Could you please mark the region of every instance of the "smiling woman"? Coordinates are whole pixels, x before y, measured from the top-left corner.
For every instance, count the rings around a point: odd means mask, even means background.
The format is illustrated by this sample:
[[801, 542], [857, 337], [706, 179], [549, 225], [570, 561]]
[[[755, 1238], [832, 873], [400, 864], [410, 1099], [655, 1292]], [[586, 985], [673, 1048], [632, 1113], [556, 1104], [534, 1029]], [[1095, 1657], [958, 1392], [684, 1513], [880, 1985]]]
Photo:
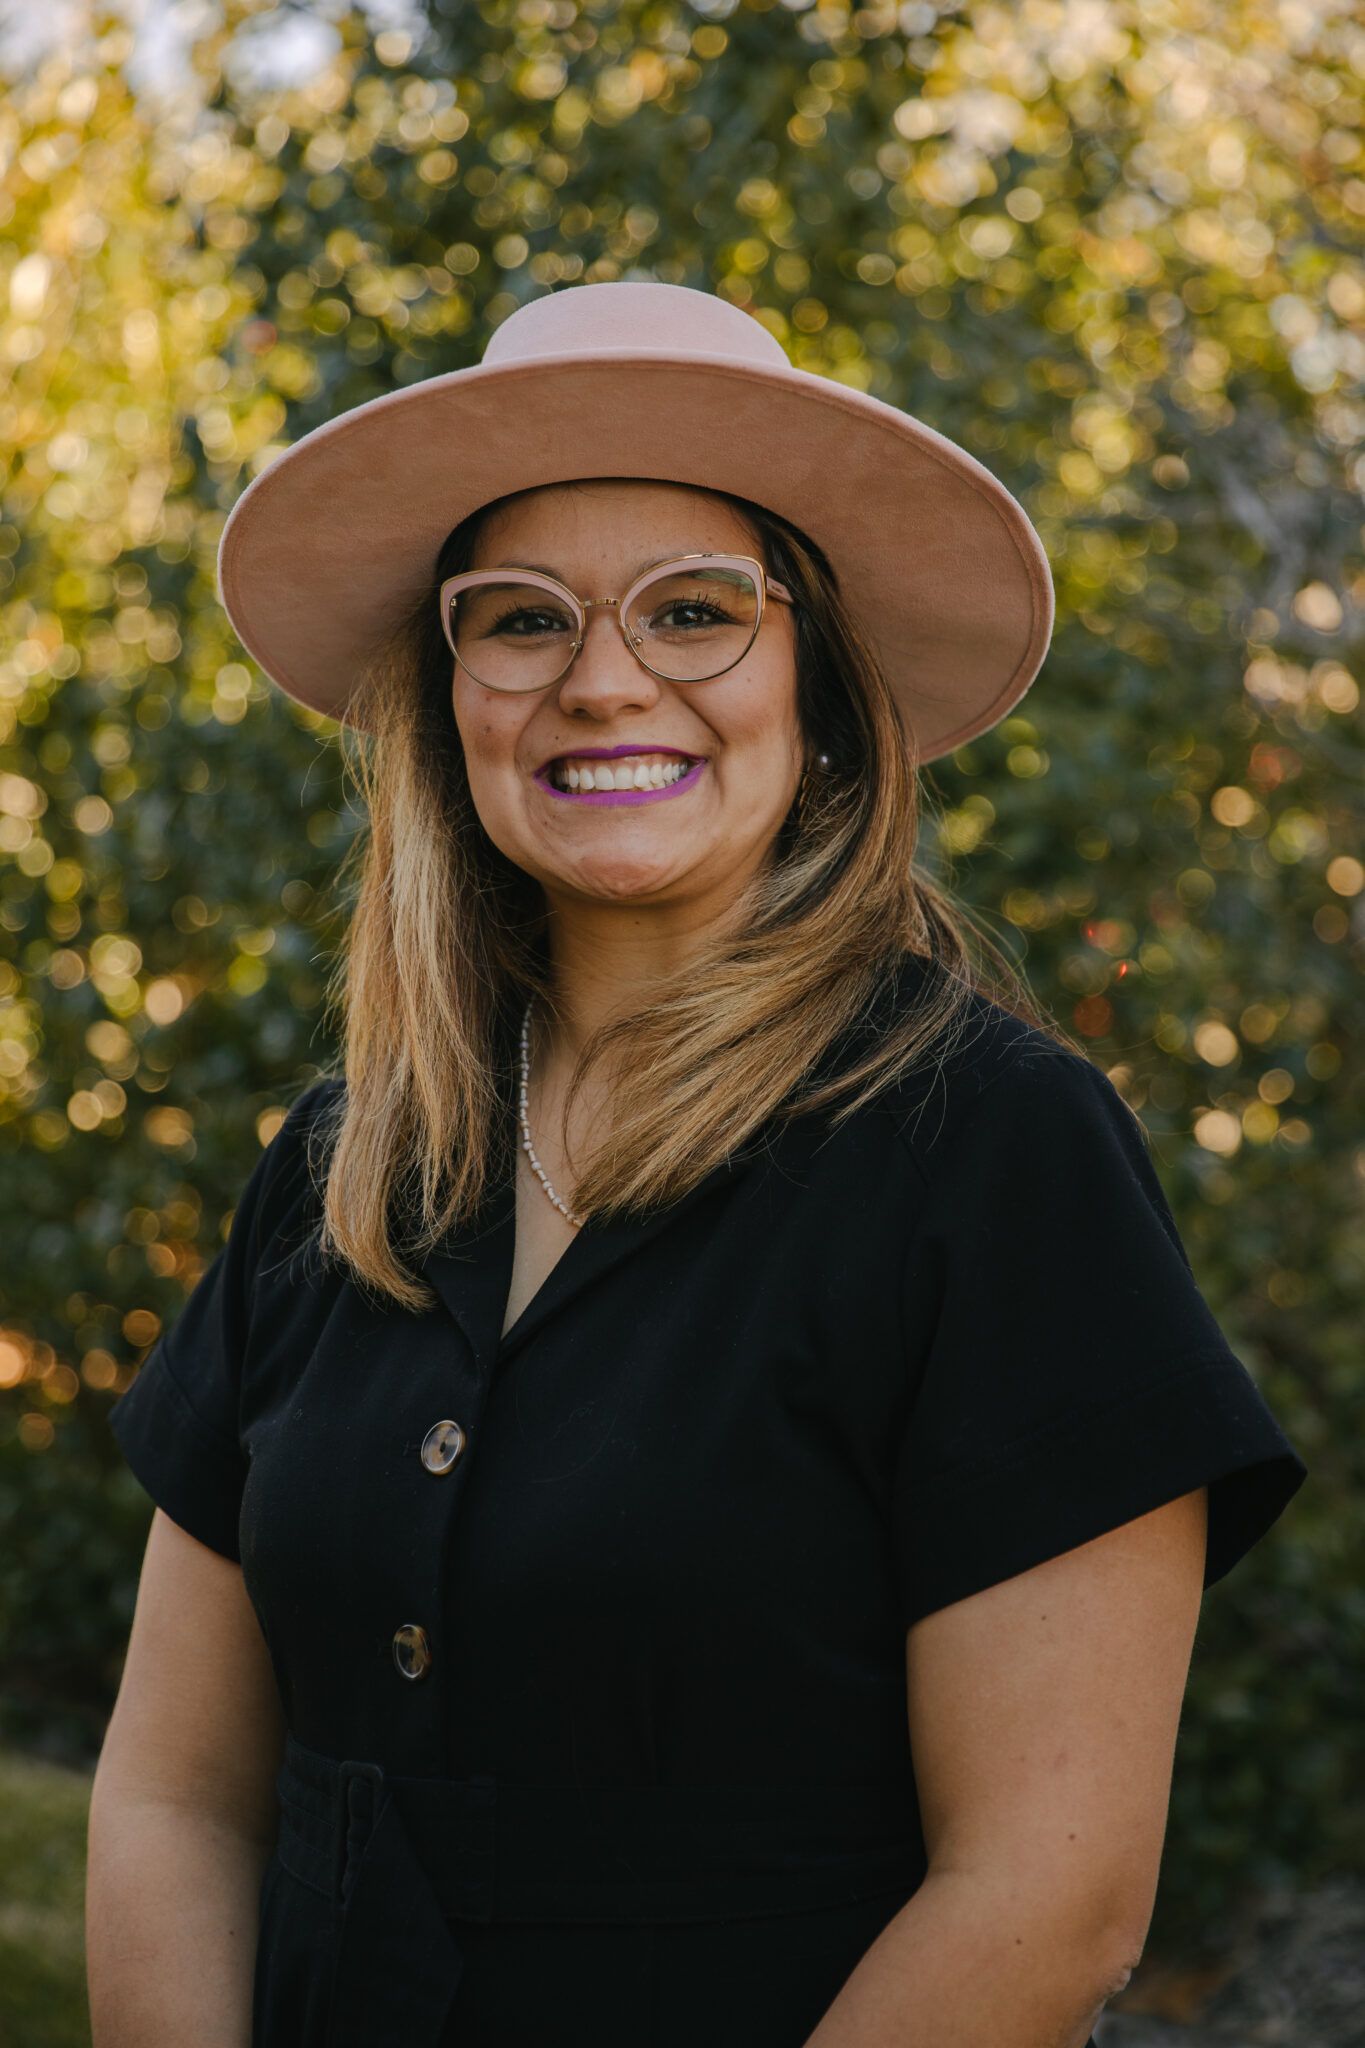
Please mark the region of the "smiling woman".
[[[553, 1028], [534, 1063], [536, 1124], [553, 1183], [602, 1216], [675, 1200], [777, 1109], [856, 1101], [949, 1032], [970, 986], [966, 943], [948, 899], [911, 868], [917, 792], [894, 699], [819, 550], [791, 524], [743, 499], [649, 479], [594, 479], [530, 489], [481, 508], [446, 536], [428, 595], [397, 633], [356, 706], [372, 738], [366, 765], [372, 847], [351, 936], [351, 978], [368, 992], [348, 1006], [347, 1075], [327, 1182], [328, 1243], [395, 1299], [423, 1299], [393, 1242], [392, 1193], [418, 1157], [422, 1192], [408, 1251], [432, 1246], [480, 1201], [497, 1164], [498, 1104], [485, 1082], [508, 1059], [509, 1021], [528, 993]], [[878, 1032], [841, 1076], [821, 1069], [821, 1053], [854, 1026], [908, 950], [939, 959], [944, 982]], [[554, 1218], [524, 1217], [509, 1315], [556, 1246]], [[717, 644], [715, 569], [725, 572], [723, 619], [742, 621]], [[488, 961], [483, 977], [452, 975], [445, 964], [462, 957]], [[635, 784], [657, 762], [658, 797]], [[591, 1142], [607, 1120], [611, 1146]]]
[[788, 367], [772, 337], [729, 305], [677, 287], [627, 283], [555, 293], [506, 321], [481, 367], [377, 400], [297, 443], [244, 493], [223, 535], [222, 591], [240, 636], [281, 686], [355, 726], [370, 828], [341, 982], [344, 1067], [293, 1105], [241, 1196], [227, 1245], [113, 1413], [117, 1437], [159, 1506], [92, 1812], [88, 1947], [96, 2048], [452, 2048], [947, 2048], [1077, 2048], [1142, 1949], [1157, 1883], [1176, 1728], [1201, 1595], [1266, 1531], [1305, 1473], [1198, 1291], [1134, 1115], [1005, 970], [982, 982], [962, 912], [914, 867], [918, 766], [1003, 718], [1042, 663], [1053, 601], [1038, 536], [999, 482], [921, 422]]

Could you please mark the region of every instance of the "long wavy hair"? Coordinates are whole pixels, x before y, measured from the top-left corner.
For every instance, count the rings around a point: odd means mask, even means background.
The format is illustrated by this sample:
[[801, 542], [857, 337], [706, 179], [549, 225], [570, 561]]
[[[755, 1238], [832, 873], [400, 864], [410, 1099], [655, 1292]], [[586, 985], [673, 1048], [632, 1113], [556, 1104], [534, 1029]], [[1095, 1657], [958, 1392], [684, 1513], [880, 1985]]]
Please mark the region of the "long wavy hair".
[[[942, 1060], [976, 991], [1068, 1045], [1006, 957], [947, 893], [913, 866], [919, 819], [917, 772], [887, 682], [821, 551], [792, 525], [749, 501], [728, 497], [769, 571], [793, 592], [798, 715], [808, 760], [824, 754], [829, 766], [809, 772], [733, 922], [633, 1014], [593, 1035], [570, 1082], [569, 1103], [600, 1060], [614, 1079], [608, 1132], [565, 1199], [584, 1218], [644, 1209], [676, 1200], [771, 1119], [822, 1112], [838, 1123], [926, 1059]], [[541, 888], [490, 841], [473, 804], [451, 698], [451, 659], [438, 614], [439, 583], [469, 566], [488, 505], [455, 528], [442, 546], [429, 591], [372, 666], [354, 718], [362, 730], [353, 764], [369, 821], [354, 854], [354, 906], [332, 989], [343, 1037], [345, 1084], [327, 1128], [322, 1247], [376, 1294], [415, 1309], [432, 1300], [413, 1264], [451, 1230], [472, 1218], [515, 1159], [510, 1090], [520, 1018], [530, 996], [551, 1012], [555, 1001]], [[883, 1001], [910, 953], [932, 967], [916, 1004]]]

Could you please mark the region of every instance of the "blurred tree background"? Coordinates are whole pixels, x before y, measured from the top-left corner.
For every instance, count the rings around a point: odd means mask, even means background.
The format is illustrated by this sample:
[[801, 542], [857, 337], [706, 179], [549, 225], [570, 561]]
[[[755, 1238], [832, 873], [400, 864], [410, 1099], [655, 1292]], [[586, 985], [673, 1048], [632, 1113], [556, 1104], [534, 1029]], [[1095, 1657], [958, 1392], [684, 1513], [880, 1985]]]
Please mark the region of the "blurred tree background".
[[159, 77], [119, 13], [75, 1], [58, 46], [17, 60], [0, 118], [0, 436], [5, 452], [0, 564], [0, 1734], [54, 1753], [92, 1754], [115, 1686], [149, 1506], [121, 1469], [105, 1414], [220, 1242], [245, 1175], [294, 1094], [332, 1058], [322, 998], [341, 911], [333, 877], [357, 826], [332, 728], [274, 694], [235, 643], [215, 598], [215, 548], [228, 509], [249, 479], [307, 429], [380, 392], [475, 362], [496, 323], [536, 294], [625, 277], [712, 287], [771, 328], [799, 365], [901, 404], [977, 454], [1023, 500], [1049, 547], [1060, 603], [1052, 654], [1019, 714], [926, 773], [921, 866], [950, 882], [1141, 1113], [1201, 1284], [1312, 1472], [1277, 1530], [1206, 1601], [1183, 1727], [1154, 1945], [1206, 1938], [1247, 1889], [1365, 1867], [1365, 1361], [1365, 1139], [1360, 665], [1365, 615], [1365, 28], [1347, 0], [986, 0], [965, 7], [814, 0], [444, 0], [410, 16], [243, 3], [203, 7]]

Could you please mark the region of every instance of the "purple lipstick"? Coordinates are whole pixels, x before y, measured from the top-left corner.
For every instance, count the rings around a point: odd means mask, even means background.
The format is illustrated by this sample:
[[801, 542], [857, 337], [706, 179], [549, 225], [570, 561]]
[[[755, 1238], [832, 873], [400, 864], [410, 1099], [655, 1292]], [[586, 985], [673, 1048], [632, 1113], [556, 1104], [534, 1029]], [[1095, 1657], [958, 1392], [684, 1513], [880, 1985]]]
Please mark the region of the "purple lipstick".
[[[676, 796], [697, 785], [705, 766], [705, 757], [688, 757], [677, 750], [636, 744], [605, 748], [583, 747], [554, 757], [535, 771], [535, 781], [550, 795], [566, 802], [598, 807], [639, 805]], [[641, 757], [660, 754], [674, 761], [688, 760], [690, 764], [678, 779], [662, 787], [592, 790], [560, 789], [550, 778], [550, 772], [559, 761], [611, 760], [626, 756]]]

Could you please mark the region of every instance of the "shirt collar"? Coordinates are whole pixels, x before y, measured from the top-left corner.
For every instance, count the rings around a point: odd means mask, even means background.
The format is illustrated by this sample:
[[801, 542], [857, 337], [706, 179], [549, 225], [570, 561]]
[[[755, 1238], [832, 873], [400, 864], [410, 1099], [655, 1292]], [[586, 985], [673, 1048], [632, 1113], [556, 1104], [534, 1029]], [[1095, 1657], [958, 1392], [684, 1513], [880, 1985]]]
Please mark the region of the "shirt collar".
[[[480, 1372], [490, 1376], [581, 1292], [605, 1278], [621, 1262], [758, 1163], [781, 1155], [783, 1169], [799, 1171], [827, 1130], [819, 1117], [787, 1123], [777, 1117], [760, 1127], [675, 1202], [650, 1211], [588, 1222], [581, 1228], [504, 1339], [501, 1328], [511, 1282], [515, 1220], [514, 1181], [510, 1166], [500, 1177], [476, 1218], [456, 1229], [418, 1261], [418, 1269], [470, 1341]], [[815, 1073], [834, 1073], [860, 1045], [861, 1035], [876, 1032], [875, 1018], [863, 1019], [826, 1052]], [[915, 996], [922, 980], [923, 962], [907, 954], [892, 988], [880, 994], [874, 1016], [883, 1004]], [[503, 1106], [508, 1117], [513, 1113], [510, 1092]]]
[[513, 1183], [509, 1178], [501, 1182], [476, 1219], [450, 1233], [418, 1262], [418, 1269], [469, 1340], [481, 1372], [490, 1376], [582, 1291], [598, 1283], [620, 1263], [737, 1178], [767, 1150], [766, 1134], [757, 1134], [713, 1168], [677, 1201], [648, 1211], [587, 1221], [578, 1231], [522, 1314], [503, 1338], [502, 1325], [511, 1281], [515, 1214]]

